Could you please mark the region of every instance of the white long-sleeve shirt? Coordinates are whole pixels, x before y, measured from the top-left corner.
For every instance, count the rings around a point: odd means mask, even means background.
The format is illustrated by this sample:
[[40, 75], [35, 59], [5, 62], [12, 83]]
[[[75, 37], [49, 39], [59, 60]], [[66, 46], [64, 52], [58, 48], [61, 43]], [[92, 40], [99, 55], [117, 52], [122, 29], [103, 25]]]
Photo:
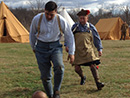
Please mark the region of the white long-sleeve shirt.
[[[41, 13], [37, 15], [33, 18], [30, 28], [30, 36], [29, 34], [30, 42], [31, 46], [34, 51], [35, 44], [37, 39], [38, 40], [39, 40], [43, 42], [53, 42], [59, 40], [60, 40], [61, 36], [61, 35], [58, 23], [57, 17], [55, 14], [55, 16], [52, 20], [48, 21], [45, 16], [45, 14], [43, 14], [43, 15], [40, 26], [40, 33], [38, 37], [37, 38], [38, 30], [38, 24], [40, 17]], [[64, 34], [65, 42], [67, 46], [69, 49], [69, 54], [74, 54], [75, 49], [75, 45], [73, 33], [72, 34], [71, 28], [68, 24], [66, 20], [60, 15], [58, 14], [60, 21], [62, 31]]]

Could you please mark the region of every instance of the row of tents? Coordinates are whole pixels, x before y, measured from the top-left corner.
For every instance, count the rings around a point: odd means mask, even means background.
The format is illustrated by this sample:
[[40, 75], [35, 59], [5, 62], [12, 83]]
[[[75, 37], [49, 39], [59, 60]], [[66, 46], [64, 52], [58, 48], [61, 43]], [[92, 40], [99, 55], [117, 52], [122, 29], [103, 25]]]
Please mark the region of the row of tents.
[[[29, 33], [25, 28], [12, 13], [9, 9], [5, 4], [3, 1], [2, 1], [0, 5], [0, 43], [9, 43], [13, 42], [24, 43], [29, 42]], [[123, 25], [123, 20], [119, 17], [115, 18], [103, 19], [100, 19], [96, 25], [95, 25], [97, 29], [102, 40], [119, 40], [121, 36], [121, 28], [120, 30], [122, 23]], [[75, 23], [74, 22], [69, 15], [65, 9], [63, 9], [60, 14], [67, 20], [70, 26], [71, 26]], [[129, 36], [129, 29], [126, 34], [126, 39], [130, 39]]]

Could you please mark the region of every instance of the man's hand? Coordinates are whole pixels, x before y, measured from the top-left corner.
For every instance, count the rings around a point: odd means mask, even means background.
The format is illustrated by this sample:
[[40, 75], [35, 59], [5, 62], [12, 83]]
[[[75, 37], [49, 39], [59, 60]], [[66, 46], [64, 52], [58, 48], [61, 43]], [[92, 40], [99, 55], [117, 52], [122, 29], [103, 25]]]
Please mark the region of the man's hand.
[[69, 50], [69, 49], [66, 45], [65, 49], [67, 53]]
[[70, 60], [70, 64], [72, 64], [74, 61], [74, 55], [70, 55], [69, 53], [67, 61], [68, 60]]
[[99, 51], [98, 55], [99, 53], [99, 56], [102, 56], [102, 51]]

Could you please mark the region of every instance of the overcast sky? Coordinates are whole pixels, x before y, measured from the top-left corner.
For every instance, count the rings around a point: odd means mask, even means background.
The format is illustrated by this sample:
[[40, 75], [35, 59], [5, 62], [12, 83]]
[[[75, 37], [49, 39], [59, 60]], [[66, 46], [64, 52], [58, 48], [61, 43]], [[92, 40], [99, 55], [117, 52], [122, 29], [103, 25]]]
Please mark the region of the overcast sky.
[[[57, 3], [65, 7], [66, 8], [71, 8], [69, 9], [74, 8], [83, 8], [88, 9], [93, 11], [97, 11], [95, 10], [99, 8], [102, 6], [114, 4], [118, 4], [118, 5], [122, 4], [126, 5], [130, 4], [130, 0], [51, 0], [57, 2], [59, 2]], [[4, 1], [5, 3], [6, 4], [10, 7], [14, 8], [19, 7], [25, 7], [29, 6], [29, 5], [28, 1], [35, 1], [37, 0], [0, 0], [0, 1]], [[47, 2], [47, 1], [51, 1], [49, 0], [41, 0]]]

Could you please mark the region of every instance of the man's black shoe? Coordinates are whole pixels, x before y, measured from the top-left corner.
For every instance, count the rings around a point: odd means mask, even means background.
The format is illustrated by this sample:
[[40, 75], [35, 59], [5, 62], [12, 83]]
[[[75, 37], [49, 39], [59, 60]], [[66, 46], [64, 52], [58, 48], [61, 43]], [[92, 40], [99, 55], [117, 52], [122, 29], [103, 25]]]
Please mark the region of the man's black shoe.
[[50, 97], [48, 98], [52, 98], [54, 97]]
[[60, 95], [59, 94], [55, 94], [53, 98], [60, 98]]
[[52, 98], [53, 98], [53, 95], [47, 97]]
[[54, 92], [54, 94], [53, 98], [60, 98], [60, 96], [59, 91], [55, 91], [57, 92]]
[[86, 76], [85, 76], [82, 78], [81, 79], [80, 85], [84, 85], [86, 81]]
[[98, 90], [100, 90], [104, 87], [104, 83], [99, 82], [97, 83], [96, 83]]

